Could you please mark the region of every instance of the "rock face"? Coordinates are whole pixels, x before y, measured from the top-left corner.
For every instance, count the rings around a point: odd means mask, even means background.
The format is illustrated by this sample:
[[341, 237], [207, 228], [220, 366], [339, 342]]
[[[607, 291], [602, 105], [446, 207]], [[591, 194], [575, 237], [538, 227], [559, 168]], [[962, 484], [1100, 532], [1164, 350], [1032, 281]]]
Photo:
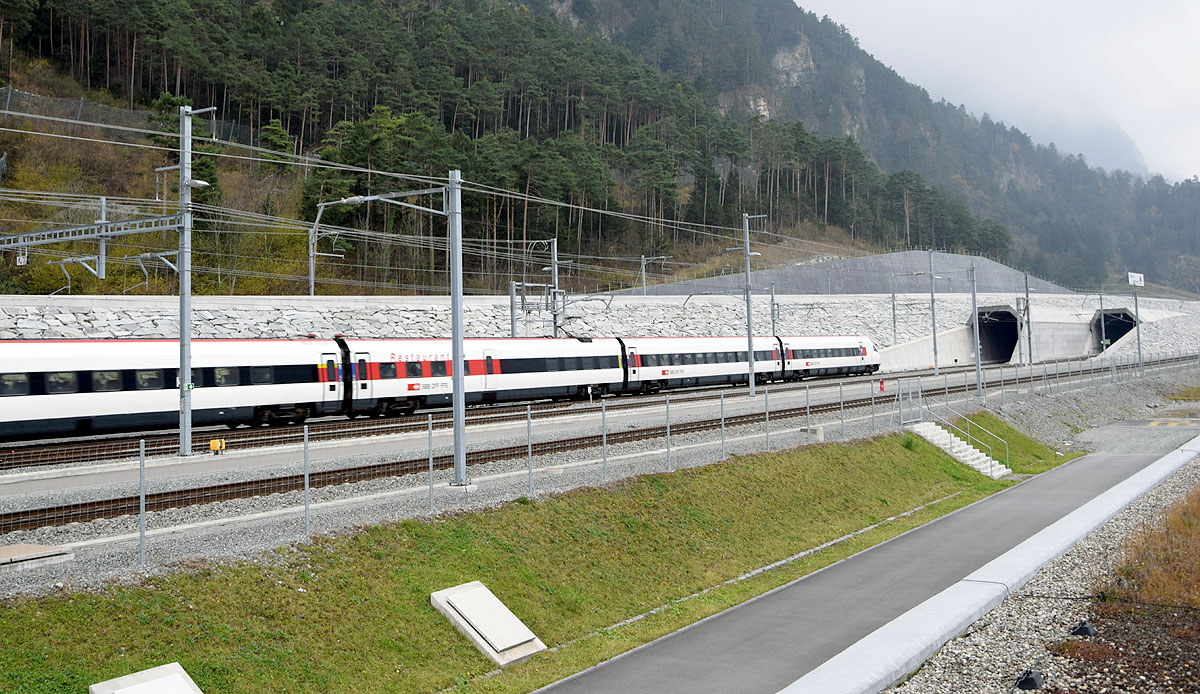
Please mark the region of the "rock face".
[[[192, 321], [194, 338], [280, 338], [312, 335], [328, 337], [338, 333], [358, 337], [450, 337], [450, 302], [443, 297], [199, 297], [195, 299]], [[178, 301], [171, 297], [0, 296], [0, 339], [107, 338], [176, 338], [178, 328]], [[730, 296], [657, 297], [626, 296], [610, 300], [586, 299], [571, 302], [561, 325], [570, 336], [709, 336], [745, 334], [744, 300]], [[928, 294], [899, 294], [894, 304], [895, 339], [890, 295], [777, 296], [776, 334], [867, 334], [880, 348], [928, 336], [930, 331]], [[1151, 351], [1193, 350], [1200, 346], [1200, 302], [1141, 299], [1143, 349]], [[510, 335], [508, 297], [470, 297], [464, 302], [466, 337], [501, 337]], [[1031, 308], [1036, 322], [1039, 310], [1090, 316], [1099, 306], [1098, 297], [1078, 295], [1036, 295]], [[938, 331], [966, 325], [970, 318], [970, 294], [937, 294]], [[549, 335], [549, 313], [534, 313], [518, 317], [519, 336]], [[754, 297], [755, 332], [763, 336], [772, 332], [768, 297]], [[979, 306], [1014, 305], [1012, 294], [982, 294]], [[1104, 296], [1104, 308], [1133, 307], [1128, 297]]]
[[815, 67], [810, 43], [806, 35], [800, 34], [798, 43], [792, 47], [779, 50], [772, 61], [781, 85], [785, 87], [796, 87], [806, 84], [814, 78]]

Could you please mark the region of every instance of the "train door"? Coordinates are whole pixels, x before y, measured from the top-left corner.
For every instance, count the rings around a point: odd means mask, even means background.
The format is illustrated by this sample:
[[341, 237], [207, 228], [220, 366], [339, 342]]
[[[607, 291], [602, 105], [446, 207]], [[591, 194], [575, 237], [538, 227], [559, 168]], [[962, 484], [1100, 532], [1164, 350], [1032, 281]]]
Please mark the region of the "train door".
[[369, 365], [371, 362], [369, 353], [359, 352], [355, 353], [354, 372], [354, 377], [352, 381], [352, 386], [354, 389], [353, 399], [358, 400], [369, 400], [373, 398], [373, 382], [369, 370]]
[[636, 347], [630, 347], [627, 351], [629, 381], [630, 389], [635, 391], [640, 381], [640, 357], [638, 356]]
[[322, 372], [320, 380], [323, 386], [322, 409], [327, 412], [340, 410], [343, 394], [343, 384], [339, 374], [339, 355], [331, 353], [322, 354]]
[[485, 392], [485, 399], [488, 393], [493, 393], [498, 387], [498, 381], [495, 368], [496, 364], [495, 354], [495, 350], [482, 350], [484, 364], [483, 385], [482, 387]]

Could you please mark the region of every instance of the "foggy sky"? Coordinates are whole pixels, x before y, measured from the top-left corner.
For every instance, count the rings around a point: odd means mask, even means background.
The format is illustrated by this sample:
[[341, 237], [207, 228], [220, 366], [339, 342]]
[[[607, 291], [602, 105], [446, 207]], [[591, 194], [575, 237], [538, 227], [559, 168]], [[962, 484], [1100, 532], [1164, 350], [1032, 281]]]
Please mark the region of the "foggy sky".
[[797, 0], [800, 7], [844, 25], [865, 50], [907, 80], [926, 89], [935, 101], [943, 98], [977, 116], [985, 114], [1024, 131], [1042, 145], [1053, 141], [1063, 154], [1082, 152], [1092, 165], [1138, 171], [1138, 149], [1150, 171], [1177, 181], [1200, 173], [1200, 3], [1190, 0], [1152, 0], [1143, 4], [1108, 0], [1019, 0], [971, 2], [960, 0]]

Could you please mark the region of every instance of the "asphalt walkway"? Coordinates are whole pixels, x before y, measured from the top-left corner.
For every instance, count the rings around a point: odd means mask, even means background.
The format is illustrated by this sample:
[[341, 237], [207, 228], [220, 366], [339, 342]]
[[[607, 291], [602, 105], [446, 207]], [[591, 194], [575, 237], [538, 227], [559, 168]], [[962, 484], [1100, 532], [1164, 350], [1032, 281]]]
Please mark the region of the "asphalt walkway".
[[1164, 435], [1164, 449], [1133, 455], [1097, 453], [1085, 456], [838, 563], [542, 690], [553, 694], [617, 692], [774, 694], [887, 622], [939, 592], [1149, 464], [1173, 447]]

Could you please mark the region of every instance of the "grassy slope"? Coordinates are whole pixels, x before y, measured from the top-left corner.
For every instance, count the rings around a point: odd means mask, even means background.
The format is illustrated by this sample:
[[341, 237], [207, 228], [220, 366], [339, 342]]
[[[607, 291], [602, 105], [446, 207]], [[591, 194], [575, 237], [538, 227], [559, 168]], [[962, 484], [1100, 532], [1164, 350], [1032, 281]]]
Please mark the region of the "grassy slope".
[[[972, 423], [982, 426], [995, 437], [972, 426], [970, 433], [984, 443], [992, 447], [993, 456], [1002, 463], [1004, 462], [1004, 445], [996, 437], [1008, 443], [1008, 449], [1010, 467], [1014, 473], [1035, 474], [1044, 472], [1063, 463], [1087, 454], [1083, 451], [1066, 451], [1060, 456], [1057, 451], [1027, 436], [1004, 421], [987, 411], [979, 411], [968, 416]], [[955, 425], [966, 430], [962, 420], [956, 420]], [[974, 446], [986, 454], [986, 450], [972, 442]]]
[[[0, 609], [0, 690], [18, 692], [81, 690], [90, 683], [178, 659], [206, 691], [431, 691], [464, 682], [477, 691], [522, 691], [577, 670], [729, 606], [1006, 486], [982, 478], [918, 439], [894, 435], [855, 445], [830, 445], [744, 458], [706, 468], [653, 476], [478, 513], [373, 527], [347, 537], [325, 538], [290, 553], [271, 565], [213, 566], [99, 594], [74, 594], [17, 602]], [[431, 591], [475, 579], [482, 580], [549, 645], [573, 644], [492, 678], [470, 681], [492, 667], [428, 605]], [[595, 631], [813, 546], [955, 492], [954, 499], [788, 567], [678, 605], [626, 628]]]

